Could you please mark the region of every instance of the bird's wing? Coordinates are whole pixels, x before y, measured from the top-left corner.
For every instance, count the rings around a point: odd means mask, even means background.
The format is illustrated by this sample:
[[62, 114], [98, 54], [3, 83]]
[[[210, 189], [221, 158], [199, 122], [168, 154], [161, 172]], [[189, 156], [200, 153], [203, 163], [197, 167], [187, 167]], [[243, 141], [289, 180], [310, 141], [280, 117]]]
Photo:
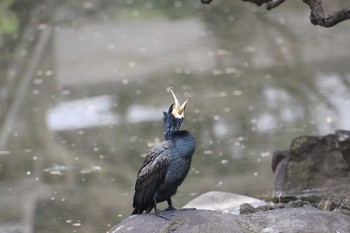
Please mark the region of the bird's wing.
[[164, 181], [171, 158], [169, 152], [170, 141], [165, 141], [152, 148], [142, 164], [137, 177], [135, 188], [135, 193], [133, 203], [134, 208], [138, 207], [142, 207], [147, 208], [153, 203], [154, 194], [158, 186]]

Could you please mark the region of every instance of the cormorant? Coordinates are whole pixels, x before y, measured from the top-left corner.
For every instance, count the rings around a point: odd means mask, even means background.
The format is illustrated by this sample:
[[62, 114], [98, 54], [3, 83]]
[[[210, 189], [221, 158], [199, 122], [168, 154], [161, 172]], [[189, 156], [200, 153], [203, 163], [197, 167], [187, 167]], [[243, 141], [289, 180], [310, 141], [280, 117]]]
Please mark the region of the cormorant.
[[177, 191], [178, 186], [182, 183], [187, 175], [190, 168], [191, 160], [196, 144], [195, 139], [189, 131], [180, 129], [184, 119], [184, 114], [186, 106], [191, 96], [190, 94], [181, 106], [172, 89], [170, 89], [174, 101], [167, 112], [163, 112], [163, 120], [165, 141], [163, 141], [151, 149], [144, 160], [138, 173], [135, 188], [135, 192], [133, 200], [133, 205], [134, 209], [132, 214], [142, 214], [145, 210], [147, 214], [154, 208], [157, 216], [167, 219], [171, 219], [165, 213], [160, 211], [157, 207], [157, 203], [167, 201], [169, 207], [164, 211], [175, 210], [171, 198]]

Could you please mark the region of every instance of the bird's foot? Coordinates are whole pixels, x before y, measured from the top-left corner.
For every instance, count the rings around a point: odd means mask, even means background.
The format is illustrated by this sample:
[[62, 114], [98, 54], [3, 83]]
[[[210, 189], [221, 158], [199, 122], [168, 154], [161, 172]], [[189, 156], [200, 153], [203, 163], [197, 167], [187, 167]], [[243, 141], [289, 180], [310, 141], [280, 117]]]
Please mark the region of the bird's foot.
[[173, 211], [178, 209], [174, 208], [176, 207], [170, 206], [165, 209], [162, 211]]
[[173, 214], [168, 211], [160, 211], [158, 210], [155, 212], [156, 216], [163, 218], [167, 220], [170, 220], [173, 215]]
[[196, 210], [196, 208], [182, 208], [178, 210], [184, 211], [189, 210]]

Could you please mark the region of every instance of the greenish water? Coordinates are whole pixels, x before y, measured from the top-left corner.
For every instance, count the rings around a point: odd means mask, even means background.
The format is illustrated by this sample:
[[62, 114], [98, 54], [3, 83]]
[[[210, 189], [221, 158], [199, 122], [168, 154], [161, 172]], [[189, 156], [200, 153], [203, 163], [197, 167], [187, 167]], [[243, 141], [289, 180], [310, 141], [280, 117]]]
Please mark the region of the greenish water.
[[[273, 176], [270, 166], [272, 152], [277, 149], [287, 149], [293, 137], [303, 134], [328, 134], [339, 128], [349, 129], [350, 105], [350, 78], [349, 23], [345, 22], [333, 28], [325, 29], [313, 26], [308, 19], [308, 10], [302, 3], [291, 3], [270, 12], [239, 1], [223, 1], [207, 6], [201, 6], [198, 1], [127, 1], [37, 1], [17, 3], [11, 8], [11, 15], [16, 15], [19, 24], [0, 39], [1, 62], [0, 79], [0, 205], [7, 210], [0, 213], [0, 232], [104, 232], [130, 214], [135, 178], [143, 158], [151, 147], [163, 139], [161, 122], [162, 111], [167, 110], [172, 100], [168, 90], [171, 85], [182, 102], [188, 93], [194, 94], [187, 108], [183, 128], [191, 131], [197, 139], [197, 147], [190, 172], [174, 199], [175, 206], [182, 206], [200, 194], [213, 190], [232, 192], [266, 199], [272, 191]], [[330, 7], [337, 7], [342, 1], [334, 1]]]

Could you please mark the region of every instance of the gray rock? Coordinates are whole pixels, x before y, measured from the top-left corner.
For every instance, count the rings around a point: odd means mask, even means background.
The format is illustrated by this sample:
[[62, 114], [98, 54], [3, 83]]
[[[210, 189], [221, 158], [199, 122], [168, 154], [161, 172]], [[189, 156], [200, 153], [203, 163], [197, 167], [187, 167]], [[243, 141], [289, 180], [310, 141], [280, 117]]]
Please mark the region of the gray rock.
[[244, 203], [248, 203], [255, 207], [262, 205], [266, 205], [267, 203], [258, 199], [247, 196], [232, 193], [215, 191], [211, 191], [203, 194], [194, 199], [185, 205], [184, 208], [192, 208], [208, 210], [214, 210], [226, 212], [233, 212], [239, 215], [239, 209], [240, 205]]
[[192, 232], [210, 233], [214, 232], [221, 233], [227, 232], [238, 233], [242, 232], [238, 222], [235, 221], [236, 216], [234, 215], [216, 211], [202, 210], [177, 210], [173, 212], [173, 217], [169, 220], [158, 217], [154, 214], [133, 215], [123, 221], [108, 232], [109, 233], [125, 232], [132, 233], [156, 233], [175, 232], [179, 233]]
[[300, 136], [291, 141], [290, 150], [274, 151], [272, 161], [272, 169], [275, 175], [274, 188], [273, 194], [276, 198], [280, 198], [282, 201], [286, 201], [300, 198], [314, 202], [318, 202], [321, 198], [330, 188], [334, 188], [340, 186], [350, 186], [350, 131], [338, 130], [335, 133], [323, 136]]
[[332, 232], [337, 233], [350, 233], [350, 217], [345, 215], [334, 212], [320, 210], [308, 205], [304, 206], [297, 208], [277, 208], [250, 214], [246, 214], [238, 216], [217, 211], [201, 210], [178, 210], [174, 211], [171, 220], [166, 220], [151, 214], [134, 215], [129, 217], [113, 228], [107, 233], [137, 233], [141, 232], [146, 233], [181, 232], [193, 232], [210, 233], [215, 232], [222, 233], [226, 232], [235, 233], [247, 233], [245, 232], [259, 233], [263, 232], [270, 233], [328, 233]]
[[310, 206], [306, 206], [308, 207], [275, 209], [263, 212], [259, 212], [252, 214], [240, 215], [238, 220], [243, 227], [248, 230], [241, 232], [256, 232], [277, 233], [281, 232], [286, 233], [328, 233], [332, 232], [337, 233], [350, 233], [350, 217], [348, 216], [327, 211], [322, 211]]

